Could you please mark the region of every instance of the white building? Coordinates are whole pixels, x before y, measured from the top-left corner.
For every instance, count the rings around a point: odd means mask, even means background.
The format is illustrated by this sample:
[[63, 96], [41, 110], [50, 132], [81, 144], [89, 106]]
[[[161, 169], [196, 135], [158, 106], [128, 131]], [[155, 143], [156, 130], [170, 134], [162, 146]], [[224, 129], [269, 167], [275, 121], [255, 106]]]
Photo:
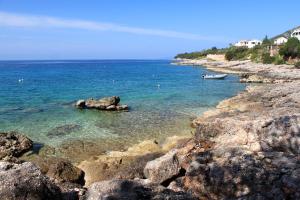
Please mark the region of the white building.
[[277, 45], [281, 45], [287, 42], [289, 40], [285, 37], [281, 36], [282, 37], [279, 37], [274, 40], [274, 44]]
[[233, 45], [237, 47], [242, 47], [253, 48], [254, 46], [262, 44], [262, 41], [258, 40], [242, 40], [238, 42]]
[[300, 39], [300, 28], [295, 30], [294, 30], [291, 35], [291, 37], [294, 37], [298, 39], [299, 41]]

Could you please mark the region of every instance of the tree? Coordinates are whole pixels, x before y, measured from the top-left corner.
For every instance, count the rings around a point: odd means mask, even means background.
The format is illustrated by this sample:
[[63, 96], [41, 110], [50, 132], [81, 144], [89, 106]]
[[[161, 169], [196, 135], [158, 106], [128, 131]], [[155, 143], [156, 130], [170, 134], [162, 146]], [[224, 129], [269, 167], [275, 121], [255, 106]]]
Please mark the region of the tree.
[[263, 45], [271, 45], [272, 43], [270, 39], [269, 40], [267, 35], [266, 35], [262, 42]]
[[293, 37], [289, 39], [288, 40], [283, 47], [279, 50], [279, 54], [283, 56], [285, 60], [288, 60], [290, 58], [294, 59], [295, 58], [300, 58], [300, 41], [296, 38]]

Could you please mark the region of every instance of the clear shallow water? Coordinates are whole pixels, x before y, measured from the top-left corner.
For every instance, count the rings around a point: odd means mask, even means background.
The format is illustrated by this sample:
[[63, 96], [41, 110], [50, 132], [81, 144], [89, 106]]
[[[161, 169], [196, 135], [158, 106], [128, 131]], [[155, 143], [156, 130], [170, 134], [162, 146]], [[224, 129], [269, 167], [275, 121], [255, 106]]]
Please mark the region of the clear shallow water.
[[[210, 73], [205, 69], [185, 66], [183, 67], [170, 65], [170, 61], [124, 60], [103, 60], [100, 61], [0, 61], [0, 131], [16, 130], [27, 135], [35, 141], [54, 146], [70, 140], [95, 140], [108, 141], [112, 144], [118, 143], [118, 147], [123, 146], [125, 147], [146, 139], [161, 139], [168, 136], [189, 134], [191, 119], [206, 110], [216, 105], [219, 101], [232, 96], [244, 89], [245, 85], [238, 82], [238, 78], [231, 75], [224, 80], [201, 80], [201, 74]], [[77, 110], [71, 105], [75, 100], [93, 97], [97, 98], [116, 95], [121, 96], [121, 103], [128, 104], [131, 108], [130, 112], [105, 112], [89, 110]], [[24, 82], [18, 82], [22, 77]], [[114, 149], [113, 144], [109, 148]]]

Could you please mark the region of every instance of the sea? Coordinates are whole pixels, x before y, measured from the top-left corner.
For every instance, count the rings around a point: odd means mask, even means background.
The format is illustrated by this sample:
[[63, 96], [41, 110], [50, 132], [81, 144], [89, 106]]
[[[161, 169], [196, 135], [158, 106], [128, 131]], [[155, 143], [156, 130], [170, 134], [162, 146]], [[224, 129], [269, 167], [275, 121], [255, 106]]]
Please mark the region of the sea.
[[[204, 74], [213, 74], [215, 73], [202, 67], [172, 65], [170, 60], [54, 60], [48, 61], [0, 61], [0, 132], [15, 131], [22, 133], [30, 137], [34, 142], [54, 147], [73, 140], [90, 141], [99, 141], [111, 144], [104, 147], [108, 150], [125, 149], [132, 145], [145, 140], [162, 140], [167, 137], [174, 136], [187, 136], [192, 134], [191, 122], [195, 117], [199, 116], [204, 112], [216, 106], [220, 101], [233, 96], [245, 89], [245, 84], [240, 83], [238, 76], [230, 75], [223, 80], [205, 80], [200, 77]], [[108, 96], [119, 96], [122, 104], [127, 104], [130, 108], [129, 112], [115, 112], [92, 110], [79, 110], [74, 107], [74, 103], [79, 99], [100, 98]]]

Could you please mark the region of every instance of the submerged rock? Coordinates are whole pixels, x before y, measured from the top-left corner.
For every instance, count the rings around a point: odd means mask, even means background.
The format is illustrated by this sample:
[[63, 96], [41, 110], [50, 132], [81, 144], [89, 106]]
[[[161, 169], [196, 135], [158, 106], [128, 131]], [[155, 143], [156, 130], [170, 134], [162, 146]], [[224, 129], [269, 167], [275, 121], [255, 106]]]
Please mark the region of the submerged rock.
[[57, 137], [66, 135], [71, 133], [75, 131], [77, 131], [81, 129], [81, 126], [76, 124], [69, 124], [65, 125], [59, 126], [51, 130], [47, 133], [47, 136], [51, 138], [52, 137]]
[[7, 162], [0, 162], [0, 195], [1, 199], [14, 199], [18, 200], [29, 199], [62, 199], [62, 195], [60, 189], [44, 175], [41, 172], [36, 166], [29, 162], [27, 162], [20, 164], [15, 164]]
[[117, 96], [113, 96], [111, 97], [105, 97], [98, 100], [93, 99], [83, 100], [78, 100], [75, 104], [76, 107], [82, 109], [94, 109], [112, 111], [128, 111], [128, 109], [129, 109], [127, 105], [119, 105], [120, 99], [121, 98]]
[[30, 150], [33, 146], [33, 142], [27, 137], [23, 135], [16, 132], [6, 132], [8, 133], [3, 132], [1, 133], [0, 131], [0, 160], [6, 157], [18, 157], [22, 155], [24, 153]]

